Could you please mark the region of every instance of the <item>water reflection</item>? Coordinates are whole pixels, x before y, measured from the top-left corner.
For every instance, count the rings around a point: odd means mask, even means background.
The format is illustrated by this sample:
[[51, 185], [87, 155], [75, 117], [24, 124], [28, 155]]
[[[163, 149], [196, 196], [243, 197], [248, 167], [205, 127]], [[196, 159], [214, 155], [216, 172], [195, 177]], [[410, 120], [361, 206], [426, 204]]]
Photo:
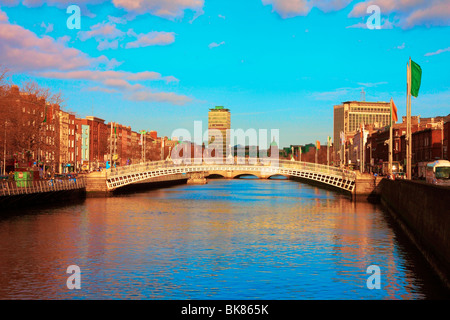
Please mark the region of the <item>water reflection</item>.
[[[343, 195], [292, 181], [243, 179], [239, 180], [211, 180], [208, 185], [175, 187], [103, 199], [87, 199], [84, 203], [55, 208], [27, 210], [16, 216], [0, 221], [0, 298], [65, 299], [76, 298], [125, 299], [415, 299], [448, 297], [448, 293], [430, 273], [428, 267], [407, 241], [398, 242], [398, 232], [378, 206], [363, 202], [352, 202]], [[73, 264], [80, 266], [82, 273], [82, 290], [72, 292], [66, 288], [66, 267]], [[367, 267], [373, 264], [380, 266], [382, 274], [382, 290], [370, 290], [366, 288]]]

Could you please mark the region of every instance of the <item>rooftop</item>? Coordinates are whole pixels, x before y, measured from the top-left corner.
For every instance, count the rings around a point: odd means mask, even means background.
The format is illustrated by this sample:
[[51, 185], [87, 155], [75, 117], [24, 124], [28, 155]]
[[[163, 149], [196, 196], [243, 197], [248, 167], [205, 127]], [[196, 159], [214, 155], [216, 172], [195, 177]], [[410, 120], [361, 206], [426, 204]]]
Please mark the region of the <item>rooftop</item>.
[[213, 111], [222, 111], [229, 112], [230, 110], [222, 106], [214, 106], [216, 107], [208, 110]]

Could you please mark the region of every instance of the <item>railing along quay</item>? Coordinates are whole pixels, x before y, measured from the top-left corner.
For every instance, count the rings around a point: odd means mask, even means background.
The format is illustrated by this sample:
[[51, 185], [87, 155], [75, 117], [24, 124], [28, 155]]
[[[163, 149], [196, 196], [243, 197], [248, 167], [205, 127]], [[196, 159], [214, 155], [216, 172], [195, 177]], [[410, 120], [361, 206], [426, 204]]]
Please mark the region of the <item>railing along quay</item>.
[[0, 182], [0, 196], [7, 196], [25, 194], [42, 193], [47, 192], [58, 191], [71, 190], [82, 189], [86, 187], [86, 182], [84, 177], [76, 177], [78, 178], [62, 179], [57, 178], [53, 179], [40, 180], [34, 181], [30, 180], [12, 181], [4, 181]]

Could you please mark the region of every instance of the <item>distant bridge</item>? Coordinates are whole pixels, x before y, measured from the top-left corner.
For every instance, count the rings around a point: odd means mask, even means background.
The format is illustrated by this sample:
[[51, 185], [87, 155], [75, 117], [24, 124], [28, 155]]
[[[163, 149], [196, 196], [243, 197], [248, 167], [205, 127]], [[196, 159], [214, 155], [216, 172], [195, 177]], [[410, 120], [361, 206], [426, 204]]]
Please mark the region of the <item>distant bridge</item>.
[[201, 164], [194, 161], [186, 163], [169, 160], [164, 161], [150, 162], [108, 169], [106, 173], [106, 182], [107, 190], [111, 191], [124, 186], [145, 181], [157, 177], [167, 177], [169, 180], [171, 176], [178, 174], [203, 173], [205, 177], [213, 175], [219, 175], [225, 178], [232, 179], [242, 175], [253, 175], [259, 178], [266, 179], [276, 175], [281, 175], [287, 177], [298, 177], [332, 186], [353, 193], [355, 189], [356, 181], [356, 176], [355, 172], [335, 167], [305, 162], [284, 160], [276, 161], [268, 161], [269, 159], [258, 159], [251, 161], [254, 159], [245, 159], [240, 160], [235, 160], [230, 163], [214, 163], [214, 161], [209, 161], [201, 160]]

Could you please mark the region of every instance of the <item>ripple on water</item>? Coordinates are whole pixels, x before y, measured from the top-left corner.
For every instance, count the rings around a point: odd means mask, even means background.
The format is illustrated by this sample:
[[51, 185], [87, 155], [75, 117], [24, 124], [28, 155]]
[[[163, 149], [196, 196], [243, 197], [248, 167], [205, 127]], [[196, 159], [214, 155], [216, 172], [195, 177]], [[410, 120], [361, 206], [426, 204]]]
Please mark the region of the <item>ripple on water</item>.
[[[355, 203], [340, 194], [288, 180], [211, 180], [207, 185], [193, 186], [186, 185], [105, 199], [88, 199], [82, 204], [24, 212], [0, 222], [0, 298], [31, 299], [86, 299], [356, 299], [402, 299], [449, 298], [448, 294], [436, 279], [427, 275], [431, 272], [418, 253], [400, 236], [399, 232], [379, 207], [368, 203]], [[82, 290], [76, 292], [67, 290], [65, 286], [67, 265], [79, 265], [82, 271]], [[373, 264], [380, 266], [382, 274], [382, 290], [367, 290], [367, 267]]]

